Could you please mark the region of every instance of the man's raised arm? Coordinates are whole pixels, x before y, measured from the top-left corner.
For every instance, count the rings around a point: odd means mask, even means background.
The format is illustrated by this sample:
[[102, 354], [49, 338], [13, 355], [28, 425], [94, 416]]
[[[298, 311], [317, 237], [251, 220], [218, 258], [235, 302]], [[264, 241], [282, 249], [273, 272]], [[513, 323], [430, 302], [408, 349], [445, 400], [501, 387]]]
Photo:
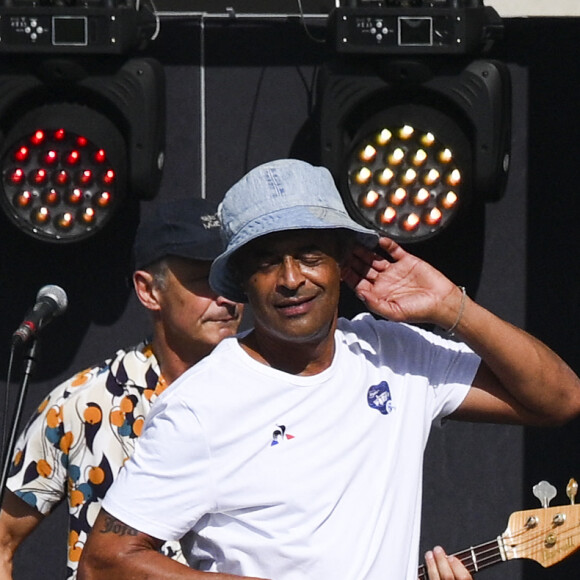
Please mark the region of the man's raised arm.
[[343, 267], [343, 278], [374, 313], [397, 322], [434, 324], [445, 330], [451, 329], [483, 359], [468, 396], [451, 417], [460, 420], [512, 423], [534, 425], [560, 425], [580, 414], [580, 380], [568, 365], [555, 353], [544, 344], [523, 330], [501, 319], [472, 300], [457, 286], [432, 266], [409, 253], [389, 238], [381, 238], [379, 253], [358, 246]]

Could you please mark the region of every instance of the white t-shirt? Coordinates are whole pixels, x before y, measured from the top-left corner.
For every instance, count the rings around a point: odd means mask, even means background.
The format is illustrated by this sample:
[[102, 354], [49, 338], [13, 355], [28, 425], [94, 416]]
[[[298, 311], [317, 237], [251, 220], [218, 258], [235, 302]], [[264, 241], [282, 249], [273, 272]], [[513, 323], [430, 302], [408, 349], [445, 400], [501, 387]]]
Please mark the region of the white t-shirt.
[[156, 402], [135, 451], [104, 500], [103, 508], [127, 524], [160, 540], [183, 538], [183, 550], [192, 568], [280, 580], [385, 580], [417, 580], [423, 452], [432, 423], [454, 411], [465, 398], [481, 359], [463, 345], [406, 325], [377, 320], [365, 313], [352, 321], [341, 319], [335, 336], [336, 350], [331, 367], [314, 376], [293, 376], [256, 362], [243, 351], [236, 338], [223, 340], [211, 355], [180, 377]]

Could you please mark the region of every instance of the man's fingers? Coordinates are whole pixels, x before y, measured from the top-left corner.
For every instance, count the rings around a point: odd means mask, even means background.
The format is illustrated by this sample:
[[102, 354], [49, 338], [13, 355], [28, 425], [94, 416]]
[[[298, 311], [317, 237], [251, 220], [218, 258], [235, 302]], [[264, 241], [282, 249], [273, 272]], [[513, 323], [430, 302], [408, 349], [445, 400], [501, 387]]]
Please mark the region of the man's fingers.
[[428, 551], [425, 555], [425, 564], [429, 580], [472, 580], [472, 576], [458, 558], [454, 556], [448, 556], [442, 548], [438, 546], [431, 551]]
[[425, 564], [429, 580], [440, 580], [440, 578], [435, 560], [433, 551], [427, 551], [424, 557]]
[[448, 556], [447, 560], [454, 574], [453, 578], [456, 580], [472, 580], [472, 576], [458, 558], [454, 556]]

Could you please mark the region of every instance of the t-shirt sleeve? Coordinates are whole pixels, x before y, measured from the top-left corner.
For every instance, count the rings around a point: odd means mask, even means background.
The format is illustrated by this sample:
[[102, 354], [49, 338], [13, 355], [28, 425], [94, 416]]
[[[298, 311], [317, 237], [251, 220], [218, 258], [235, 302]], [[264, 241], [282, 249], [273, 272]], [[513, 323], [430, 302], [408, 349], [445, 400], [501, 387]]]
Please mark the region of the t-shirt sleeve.
[[161, 540], [177, 540], [192, 528], [202, 515], [212, 510], [213, 489], [210, 465], [210, 454], [202, 428], [193, 410], [174, 393], [166, 393], [156, 403], [146, 421], [143, 433], [137, 441], [134, 452], [107, 493], [102, 505], [107, 512], [135, 529]]
[[391, 369], [396, 374], [402, 376], [411, 375], [419, 380], [414, 384], [423, 384], [429, 388], [426, 392], [427, 416], [436, 424], [457, 409], [466, 397], [481, 361], [480, 357], [464, 343], [449, 339], [417, 326], [375, 319], [367, 313], [363, 313], [350, 322], [341, 318], [340, 325], [345, 332], [353, 332], [357, 343], [367, 357]]
[[42, 514], [46, 515], [65, 498], [67, 475], [66, 468], [68, 451], [70, 446], [70, 435], [65, 427], [63, 406], [66, 399], [65, 394], [69, 385], [68, 381], [57, 387], [42, 401], [16, 441], [6, 485], [8, 489]]
[[442, 421], [459, 407], [464, 400], [468, 393], [480, 363], [480, 358], [473, 353], [462, 353], [452, 357], [455, 359], [453, 366], [450, 370], [452, 374], [447, 382], [442, 385], [434, 386], [434, 391], [433, 424], [440, 426]]
[[467, 395], [470, 389], [482, 359], [469, 348], [466, 344], [445, 338], [435, 334], [421, 331], [420, 336], [426, 336], [432, 345], [429, 356], [430, 382], [433, 392], [432, 418], [434, 424], [440, 426], [442, 421], [459, 407]]

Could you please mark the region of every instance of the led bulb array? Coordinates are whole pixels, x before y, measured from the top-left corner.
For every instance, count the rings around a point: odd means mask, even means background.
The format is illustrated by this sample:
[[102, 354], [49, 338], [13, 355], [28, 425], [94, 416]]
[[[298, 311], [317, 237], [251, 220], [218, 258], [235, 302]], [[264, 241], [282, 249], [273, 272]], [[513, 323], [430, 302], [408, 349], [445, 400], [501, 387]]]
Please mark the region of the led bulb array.
[[108, 160], [107, 152], [82, 135], [61, 128], [54, 130], [38, 129], [9, 148], [3, 159], [3, 184], [4, 194], [18, 220], [34, 234], [60, 240], [85, 238], [96, 226], [106, 219], [114, 204], [116, 193], [116, 172]]
[[462, 175], [451, 148], [447, 147], [431, 132], [418, 130], [413, 126], [405, 124], [397, 127], [380, 127], [355, 143], [347, 160], [348, 168], [348, 185], [354, 206], [374, 228], [396, 239], [416, 239], [429, 237], [446, 224], [457, 210], [460, 202]]

